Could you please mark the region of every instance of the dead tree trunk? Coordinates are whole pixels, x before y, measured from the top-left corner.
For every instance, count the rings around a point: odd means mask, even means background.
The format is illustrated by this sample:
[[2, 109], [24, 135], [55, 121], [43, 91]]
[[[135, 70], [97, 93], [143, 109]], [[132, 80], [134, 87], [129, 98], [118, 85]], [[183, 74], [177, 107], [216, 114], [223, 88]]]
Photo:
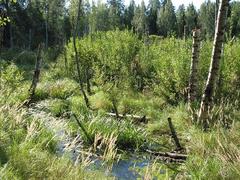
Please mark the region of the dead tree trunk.
[[186, 38], [187, 34], [187, 25], [184, 25], [183, 31], [184, 29], [183, 34], [183, 38], [185, 42], [187, 38], [187, 36]]
[[146, 150], [147, 152], [153, 155], [163, 157], [170, 158], [177, 161], [178, 160], [180, 160], [180, 162], [183, 162], [187, 160], [188, 156], [189, 155], [176, 153], [168, 152], [155, 152], [150, 150]]
[[112, 103], [114, 111], [116, 115], [116, 118], [119, 119], [119, 115], [116, 103], [116, 100], [112, 100]]
[[64, 65], [66, 73], [68, 74], [69, 69], [68, 68], [68, 62], [67, 51], [66, 53], [67, 50], [64, 46], [63, 54], [64, 52]]
[[28, 44], [28, 49], [31, 50], [32, 40], [32, 29], [30, 27], [29, 31]]
[[172, 137], [176, 145], [177, 149], [175, 150], [182, 150], [183, 149], [181, 145], [180, 144], [179, 139], [178, 139], [176, 131], [172, 123], [171, 118], [168, 118], [168, 122], [170, 130], [171, 131]]
[[48, 49], [48, 40], [49, 42], [48, 38], [49, 40], [48, 33], [48, 26], [49, 12], [49, 5], [47, 1], [45, 1], [45, 12], [46, 16], [45, 23], [45, 48]]
[[27, 106], [28, 106], [32, 103], [35, 93], [36, 88], [39, 81], [40, 74], [42, 61], [42, 52], [43, 44], [40, 44], [38, 48], [37, 56], [36, 60], [35, 69], [32, 81], [32, 83], [29, 90], [29, 96], [28, 100], [23, 104]]
[[86, 106], [89, 108], [90, 108], [89, 101], [84, 89], [84, 88], [81, 76], [80, 68], [80, 64], [78, 52], [76, 45], [76, 38], [78, 30], [79, 23], [80, 19], [81, 3], [81, 0], [79, 0], [78, 5], [78, 12], [77, 17], [75, 30], [73, 36], [73, 43], [75, 54], [75, 59], [77, 68], [78, 78], [79, 83], [81, 92], [82, 92]]
[[81, 129], [85, 135], [89, 143], [92, 144], [93, 142], [92, 138], [90, 136], [83, 125], [79, 120], [75, 114], [72, 114], [75, 119], [76, 120], [78, 125]]
[[190, 111], [194, 111], [194, 107], [193, 104], [195, 100], [196, 102], [197, 90], [197, 79], [198, 67], [199, 61], [200, 43], [200, 31], [199, 29], [195, 29], [194, 31], [193, 29], [193, 37], [192, 54], [191, 64], [190, 73], [189, 85], [188, 98], [188, 108]]
[[91, 80], [90, 75], [91, 77], [89, 67], [87, 67], [86, 72], [86, 77], [87, 91], [90, 96], [92, 94], [91, 89], [91, 87], [90, 78]]
[[208, 128], [209, 124], [209, 110], [211, 110], [211, 108], [213, 101], [214, 94], [216, 87], [216, 83], [218, 79], [220, 66], [220, 62], [221, 56], [222, 46], [224, 39], [224, 35], [226, 23], [226, 15], [229, 5], [229, 0], [222, 0], [219, 6], [218, 16], [217, 21], [217, 25], [215, 30], [215, 34], [213, 48], [210, 67], [208, 77], [205, 88], [202, 98], [201, 105], [198, 116], [198, 120], [202, 122], [205, 131]]

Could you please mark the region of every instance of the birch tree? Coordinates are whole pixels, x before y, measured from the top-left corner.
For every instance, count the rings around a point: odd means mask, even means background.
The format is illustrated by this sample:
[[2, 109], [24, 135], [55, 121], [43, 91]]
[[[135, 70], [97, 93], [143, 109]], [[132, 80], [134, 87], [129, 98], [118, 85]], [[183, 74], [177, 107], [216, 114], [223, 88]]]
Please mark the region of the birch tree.
[[197, 76], [198, 70], [199, 58], [200, 40], [200, 30], [198, 29], [194, 29], [193, 32], [193, 37], [192, 54], [191, 65], [190, 72], [189, 87], [188, 100], [189, 106], [189, 110], [194, 110], [193, 104], [196, 99], [197, 91]]
[[219, 7], [217, 22], [215, 33], [213, 48], [212, 52], [210, 68], [209, 69], [208, 77], [205, 88], [202, 98], [201, 105], [198, 116], [200, 122], [201, 121], [202, 122], [205, 130], [209, 125], [209, 113], [212, 108], [213, 101], [214, 97], [214, 93], [216, 88], [216, 84], [219, 76], [220, 63], [222, 48], [224, 37], [226, 23], [226, 19], [227, 19], [226, 15], [229, 5], [229, 0], [221, 0]]

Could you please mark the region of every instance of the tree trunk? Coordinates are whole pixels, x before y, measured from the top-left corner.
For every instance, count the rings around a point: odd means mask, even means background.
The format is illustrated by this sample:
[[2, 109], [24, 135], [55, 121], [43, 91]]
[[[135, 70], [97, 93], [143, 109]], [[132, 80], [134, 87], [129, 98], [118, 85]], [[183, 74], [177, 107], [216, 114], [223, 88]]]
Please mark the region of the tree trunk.
[[90, 74], [89, 70], [90, 72], [89, 67], [87, 67], [86, 72], [86, 77], [87, 91], [90, 96], [92, 94], [91, 89], [91, 85], [90, 80], [91, 78], [90, 79]]
[[186, 36], [188, 35], [186, 34], [187, 32], [187, 25], [184, 25], [184, 26], [183, 30], [184, 28], [183, 34], [183, 38], [185, 42], [187, 38]]
[[48, 40], [49, 42], [48, 38], [49, 40], [48, 35], [48, 19], [49, 15], [48, 2], [45, 2], [45, 11], [46, 15], [45, 24], [45, 48], [48, 49]]
[[193, 37], [192, 54], [191, 64], [190, 73], [189, 85], [188, 98], [188, 106], [189, 110], [190, 110], [194, 111], [194, 107], [193, 104], [195, 100], [196, 102], [197, 90], [197, 78], [199, 60], [200, 44], [200, 31], [199, 29], [195, 29], [194, 31], [193, 29]]
[[13, 27], [10, 23], [10, 48], [13, 48], [14, 45], [13, 40]]
[[64, 46], [64, 62], [65, 70], [68, 76], [69, 72], [68, 74], [69, 71], [68, 67], [68, 63], [67, 52], [66, 53], [67, 50]]
[[219, 8], [219, 0], [216, 0], [215, 5], [215, 27], [217, 24], [218, 10]]
[[171, 118], [168, 118], [168, 122], [169, 126], [172, 136], [173, 139], [175, 143], [177, 149], [175, 150], [182, 150], [183, 149], [181, 145], [180, 146], [180, 142], [177, 136], [177, 134], [172, 122]]
[[40, 74], [42, 61], [42, 50], [43, 46], [41, 43], [38, 48], [37, 56], [36, 60], [35, 69], [32, 81], [32, 83], [29, 90], [29, 97], [28, 99], [23, 105], [29, 106], [32, 102], [34, 97], [36, 88], [39, 81]]
[[78, 78], [81, 92], [82, 92], [85, 102], [86, 106], [89, 108], [90, 108], [89, 101], [84, 89], [84, 88], [81, 76], [80, 67], [79, 57], [76, 45], [76, 37], [78, 32], [78, 28], [80, 19], [81, 1], [82, 0], [79, 0], [78, 7], [78, 12], [77, 17], [75, 30], [73, 36], [73, 43], [75, 54], [75, 59], [77, 67]]
[[113, 100], [112, 103], [114, 111], [116, 115], [116, 118], [119, 119], [119, 115], [116, 103], [116, 100]]
[[208, 77], [205, 88], [202, 98], [201, 105], [198, 116], [199, 120], [203, 123], [204, 130], [208, 129], [209, 123], [209, 110], [211, 110], [214, 94], [216, 87], [216, 83], [218, 79], [220, 66], [220, 62], [221, 56], [222, 46], [224, 39], [224, 35], [226, 23], [226, 15], [229, 5], [229, 0], [222, 0], [220, 4], [219, 9], [217, 21], [217, 25], [215, 30], [215, 34], [213, 48], [210, 67]]
[[28, 49], [31, 50], [32, 38], [32, 29], [30, 27], [29, 32], [29, 36], [28, 45]]
[[[5, 27], [4, 25], [3, 36], [3, 47], [10, 48], [11, 46], [11, 22], [8, 22], [7, 20]], [[6, 12], [6, 16], [4, 17], [9, 17], [10, 13], [9, 2], [9, 0], [6, 0], [4, 6], [5, 4]]]

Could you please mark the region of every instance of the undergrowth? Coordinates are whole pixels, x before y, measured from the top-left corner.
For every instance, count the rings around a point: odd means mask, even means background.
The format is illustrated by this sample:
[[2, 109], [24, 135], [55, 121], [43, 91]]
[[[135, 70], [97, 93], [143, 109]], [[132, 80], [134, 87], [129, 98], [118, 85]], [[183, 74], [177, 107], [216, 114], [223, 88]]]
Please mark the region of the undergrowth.
[[[40, 80], [37, 87], [33, 106], [42, 103], [45, 107], [44, 111], [48, 112], [55, 118], [61, 118], [67, 120], [68, 124], [67, 130], [71, 137], [80, 135], [87, 156], [76, 163], [65, 154], [61, 156], [57, 153], [57, 147], [58, 141], [52, 131], [44, 124], [43, 120], [34, 118], [28, 112], [28, 108], [19, 106], [30, 96], [28, 90], [30, 86], [34, 66], [35, 52], [9, 50], [0, 54], [0, 89], [1, 93], [0, 102], [0, 179], [104, 179], [109, 178], [101, 171], [87, 171], [84, 166], [91, 162], [90, 154], [95, 154], [107, 164], [113, 164], [121, 157], [121, 153], [128, 151], [134, 153], [148, 149], [158, 151], [172, 151], [176, 149], [175, 144], [171, 137], [167, 119], [171, 118], [181, 143], [189, 157], [185, 163], [176, 165], [172, 168], [160, 161], [154, 161], [144, 168], [136, 170], [144, 179], [240, 179], [240, 146], [239, 139], [240, 135], [239, 72], [239, 39], [233, 44], [227, 43], [225, 49], [224, 60], [219, 87], [220, 91], [216, 93], [216, 101], [213, 109], [210, 113], [211, 127], [207, 132], [203, 132], [202, 127], [192, 120], [186, 104], [191, 45], [189, 40], [185, 42], [172, 38], [162, 39], [147, 46], [131, 32], [112, 31], [110, 32], [99, 32], [91, 36], [86, 36], [78, 40], [77, 44], [82, 62], [81, 76], [85, 89], [90, 85], [91, 92], [87, 92], [91, 109], [86, 107], [77, 79], [73, 48], [71, 42], [65, 47], [67, 52], [67, 63], [61, 53], [55, 61], [47, 59], [42, 68]], [[207, 74], [211, 51], [211, 41], [204, 41], [201, 46], [199, 83], [197, 100], [200, 98]], [[128, 118], [119, 119], [110, 117], [108, 113], [116, 113], [116, 108], [121, 115], [137, 115], [141, 117], [146, 116], [150, 120], [144, 123]], [[81, 129], [71, 114], [75, 113], [86, 132]], [[88, 135], [93, 142], [89, 144]], [[45, 58], [53, 56], [45, 54]]]

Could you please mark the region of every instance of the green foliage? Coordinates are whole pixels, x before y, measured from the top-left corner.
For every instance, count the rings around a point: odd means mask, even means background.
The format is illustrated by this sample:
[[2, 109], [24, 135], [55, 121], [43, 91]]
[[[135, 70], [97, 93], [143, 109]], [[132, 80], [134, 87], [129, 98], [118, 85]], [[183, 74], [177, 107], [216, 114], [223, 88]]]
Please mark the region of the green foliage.
[[1, 69], [2, 69], [1, 74], [1, 86], [0, 88], [3, 89], [7, 86], [7, 87], [11, 87], [12, 90], [19, 86], [23, 79], [22, 74], [22, 73], [17, 67], [15, 64], [11, 64], [7, 66], [2, 66]]
[[9, 17], [0, 17], [0, 27], [5, 26], [7, 22], [11, 22], [10, 21]]
[[61, 99], [65, 99], [69, 97], [75, 93], [78, 88], [78, 86], [76, 82], [72, 80], [66, 79], [61, 79], [63, 80], [58, 80], [50, 82], [40, 83], [36, 91], [36, 95], [35, 98], [40, 100], [48, 97]]
[[[192, 45], [190, 40], [184, 41], [172, 37], [164, 39], [158, 36], [145, 37], [141, 40], [130, 31], [117, 31], [99, 32], [86, 36], [77, 40], [77, 44], [81, 65], [81, 76], [85, 88], [89, 79], [92, 90], [88, 95], [92, 110], [87, 109], [79, 89], [79, 85], [76, 81], [76, 71], [73, 47], [71, 41], [66, 47], [67, 64], [63, 55], [58, 60], [54, 66], [47, 61], [47, 65], [43, 67], [40, 80], [36, 90], [36, 100], [46, 99], [43, 103], [46, 107], [43, 111], [50, 111], [53, 116], [64, 118], [70, 122], [69, 129], [71, 135], [81, 132], [81, 137], [86, 143], [86, 137], [69, 114], [76, 113], [92, 139], [98, 135], [109, 140], [116, 138], [113, 145], [122, 150], [130, 149], [139, 150], [146, 147], [161, 150], [172, 151], [176, 146], [170, 137], [167, 118], [171, 117], [181, 143], [186, 148], [186, 152], [190, 155], [186, 163], [175, 167], [176, 171], [166, 170], [166, 174], [159, 174], [160, 169], [165, 170], [165, 166], [160, 167], [158, 163], [150, 165], [142, 173], [148, 177], [194, 179], [218, 178], [235, 179], [239, 178], [239, 111], [240, 107], [239, 100], [239, 92], [240, 62], [239, 58], [240, 48], [238, 39], [225, 45], [218, 85], [219, 92], [216, 93], [216, 101], [211, 114], [214, 129], [206, 134], [193, 124], [187, 110], [185, 101], [187, 93], [189, 70]], [[50, 129], [46, 129], [42, 120], [34, 119], [23, 108], [15, 107], [26, 99], [31, 81], [25, 76], [26, 72], [32, 71], [34, 53], [29, 51], [22, 54], [10, 62], [14, 52], [7, 53], [1, 52], [0, 71], [0, 88], [1, 92], [0, 105], [0, 178], [7, 179], [19, 179], [50, 178], [70, 179], [97, 178], [95, 174], [91, 176], [81, 168], [82, 162], [76, 166], [67, 159], [56, 154], [56, 142]], [[200, 58], [198, 84], [198, 99], [200, 99], [207, 75], [210, 62], [212, 42], [202, 40]], [[151, 118], [147, 125], [126, 119], [115, 119], [106, 117], [106, 112], [113, 112], [113, 103], [117, 106], [118, 111], [122, 114], [145, 115]]]
[[[135, 57], [139, 49], [139, 41], [135, 35], [131, 32], [125, 31], [118, 31], [100, 32], [96, 33], [83, 38], [83, 39], [77, 41], [77, 43], [81, 64], [81, 77], [86, 83], [86, 78], [94, 78], [95, 82], [99, 84], [104, 84], [108, 82], [113, 82], [117, 84], [124, 81], [121, 80], [127, 75], [131, 73], [131, 63]], [[72, 76], [76, 78], [76, 69], [75, 64], [73, 46], [71, 41], [67, 47], [68, 66], [69, 70], [68, 71], [72, 73]], [[62, 62], [61, 67], [64, 66], [64, 62]]]
[[82, 96], [73, 96], [69, 98], [70, 106], [70, 108], [71, 112], [75, 113], [77, 115], [84, 116], [84, 117], [88, 115], [89, 111], [87, 107], [86, 107]]
[[63, 157], [59, 157], [56, 153], [56, 142], [52, 133], [46, 128], [41, 119], [32, 119], [24, 109], [18, 109], [16, 106], [0, 105], [0, 178], [3, 179], [40, 179], [38, 178], [57, 179], [95, 179], [95, 177], [104, 177], [101, 173], [93, 171], [89, 174], [88, 172], [84, 172], [81, 164], [75, 165], [67, 158]]
[[69, 105], [67, 101], [66, 100], [54, 99], [52, 100], [49, 102], [48, 101], [48, 106], [50, 111], [54, 116], [58, 117], [69, 111]]
[[8, 102], [9, 103], [14, 103], [20, 102], [18, 101], [21, 95], [23, 98], [26, 97], [26, 92], [23, 92], [24, 89], [23, 89], [21, 85], [23, 85], [23, 73], [16, 65], [12, 63], [9, 66], [8, 64], [3, 62], [3, 63], [0, 64], [0, 89], [2, 97], [0, 99], [0, 104]]
[[156, 93], [160, 93], [167, 101], [173, 104], [177, 101], [182, 99], [185, 97], [184, 90], [188, 85], [188, 79], [190, 59], [190, 49], [183, 41], [174, 39], [175, 38], [169, 38], [171, 39], [161, 40], [161, 44], [155, 44], [150, 46], [148, 54], [152, 55], [149, 58], [148, 63], [152, 65], [155, 69], [156, 73], [155, 77], [156, 79], [154, 83], [156, 83], [155, 90]]
[[206, 1], [206, 2], [202, 4], [200, 8], [199, 19], [199, 23], [201, 27], [201, 31], [202, 37], [213, 38], [215, 30], [215, 11], [216, 6], [215, 3], [214, 3], [210, 1]]
[[172, 35], [176, 32], [177, 22], [176, 15], [174, 11], [174, 7], [171, 0], [168, 0], [160, 9], [159, 13], [158, 14], [157, 23], [159, 31], [159, 34], [166, 37], [167, 36]]
[[116, 144], [118, 149], [130, 149], [137, 150], [143, 146], [146, 139], [146, 133], [143, 128], [137, 127], [130, 121], [122, 121], [120, 122], [115, 119], [108, 118], [104, 118], [100, 116], [101, 117], [94, 117], [88, 122], [84, 122], [84, 126], [86, 127], [88, 133], [91, 137], [93, 140], [96, 134], [109, 135], [113, 133], [113, 135], [117, 137]]
[[240, 153], [238, 137], [239, 137], [239, 132], [236, 128], [240, 125], [237, 123], [231, 131], [227, 131], [221, 128], [208, 133], [204, 134], [195, 129], [195, 132], [191, 132], [191, 139], [189, 149], [191, 152], [190, 158], [189, 158], [185, 167], [190, 177], [196, 179], [203, 178], [208, 178], [212, 179], [219, 178], [234, 179], [240, 176], [239, 167], [240, 166], [239, 161], [239, 153]]
[[135, 12], [135, 13], [133, 17], [132, 23], [134, 31], [138, 34], [140, 35], [144, 35], [146, 33], [147, 29], [147, 19], [146, 15], [145, 11], [146, 13], [146, 8], [144, 2], [145, 1], [142, 1], [141, 6], [137, 6]]
[[93, 109], [101, 109], [107, 111], [111, 111], [112, 107], [112, 104], [106, 93], [102, 92], [104, 91], [100, 91], [98, 92], [92, 96], [90, 98], [91, 105]]

